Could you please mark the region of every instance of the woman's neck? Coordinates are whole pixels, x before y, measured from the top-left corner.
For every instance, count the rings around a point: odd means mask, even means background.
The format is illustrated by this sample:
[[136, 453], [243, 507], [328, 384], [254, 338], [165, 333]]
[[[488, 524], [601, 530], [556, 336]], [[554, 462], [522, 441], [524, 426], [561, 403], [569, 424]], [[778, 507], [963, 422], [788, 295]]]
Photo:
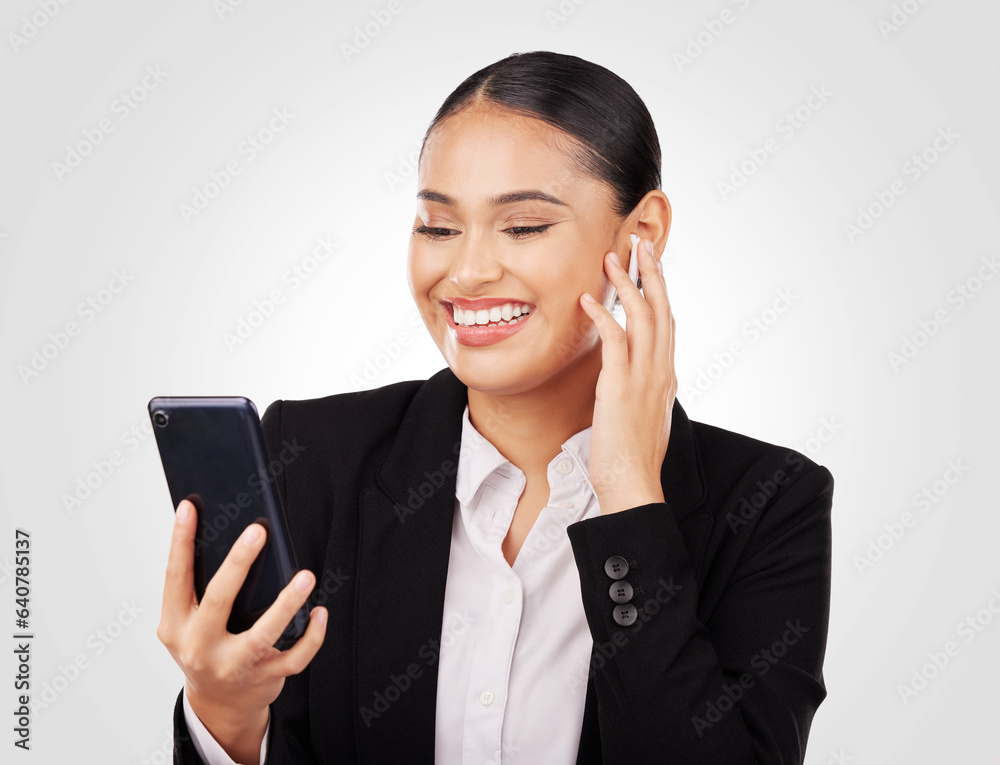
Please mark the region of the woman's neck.
[[574, 434], [592, 425], [596, 385], [601, 368], [601, 354], [599, 346], [595, 351], [585, 355], [563, 369], [558, 377], [551, 378], [542, 385], [524, 393], [505, 395], [486, 393], [470, 388], [468, 392], [469, 413], [472, 424], [500, 453], [527, 476], [545, 478], [548, 464], [559, 452], [563, 443]]

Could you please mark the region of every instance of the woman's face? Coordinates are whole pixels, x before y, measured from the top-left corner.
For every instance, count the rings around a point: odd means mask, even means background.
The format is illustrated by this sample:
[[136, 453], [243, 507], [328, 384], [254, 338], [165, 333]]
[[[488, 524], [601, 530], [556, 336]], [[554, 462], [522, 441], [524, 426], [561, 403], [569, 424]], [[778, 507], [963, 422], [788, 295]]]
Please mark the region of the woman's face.
[[[450, 368], [468, 387], [497, 395], [527, 392], [565, 374], [600, 352], [598, 330], [578, 303], [582, 292], [588, 292], [610, 309], [615, 292], [602, 268], [606, 251], [628, 252], [628, 232], [613, 213], [609, 188], [583, 173], [567, 153], [572, 139], [543, 121], [474, 105], [444, 120], [427, 139], [418, 172], [417, 210], [408, 255], [408, 285], [424, 322]], [[489, 310], [474, 304], [480, 300], [529, 306], [528, 316], [504, 328], [467, 329], [455, 324], [455, 305], [463, 304], [472, 309]], [[462, 311], [462, 320], [476, 319]], [[501, 319], [511, 313], [501, 308]]]

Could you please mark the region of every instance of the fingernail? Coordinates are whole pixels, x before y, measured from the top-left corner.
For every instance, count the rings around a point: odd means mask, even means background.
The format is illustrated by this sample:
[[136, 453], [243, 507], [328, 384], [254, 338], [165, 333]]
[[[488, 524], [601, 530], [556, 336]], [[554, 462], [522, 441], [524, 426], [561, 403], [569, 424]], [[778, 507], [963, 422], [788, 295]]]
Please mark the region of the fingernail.
[[251, 525], [244, 533], [243, 542], [244, 546], [252, 546], [258, 539], [260, 535], [260, 531], [259, 527], [255, 525]]
[[587, 302], [594, 303], [597, 301], [588, 293], [583, 293], [583, 299]]
[[657, 261], [657, 268], [662, 279], [663, 277], [663, 268], [662, 263], [661, 261]]
[[617, 266], [622, 267], [619, 259], [616, 253], [612, 252], [610, 254], [611, 259]]
[[190, 513], [190, 503], [186, 500], [182, 500], [177, 509], [176, 516], [176, 520], [180, 523], [184, 523], [188, 520]]
[[647, 252], [651, 255], [655, 255], [653, 247], [653, 244], [651, 240], [645, 240], [645, 244]]
[[310, 587], [310, 578], [307, 572], [303, 571], [298, 574], [295, 578], [295, 589], [300, 592], [306, 592]]
[[327, 620], [327, 613], [326, 609], [321, 608], [317, 610], [314, 618], [316, 623], [321, 626], [325, 624]]

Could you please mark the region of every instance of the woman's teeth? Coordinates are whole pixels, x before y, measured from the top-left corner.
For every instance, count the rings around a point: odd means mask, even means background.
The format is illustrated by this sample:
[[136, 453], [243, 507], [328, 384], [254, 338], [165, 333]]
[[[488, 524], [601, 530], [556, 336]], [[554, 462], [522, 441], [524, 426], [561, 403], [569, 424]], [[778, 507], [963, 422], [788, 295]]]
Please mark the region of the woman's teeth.
[[490, 309], [483, 309], [476, 311], [463, 309], [453, 304], [453, 316], [455, 323], [464, 326], [496, 326], [513, 324], [521, 320], [530, 313], [530, 306], [513, 303], [508, 303], [501, 306], [495, 306]]

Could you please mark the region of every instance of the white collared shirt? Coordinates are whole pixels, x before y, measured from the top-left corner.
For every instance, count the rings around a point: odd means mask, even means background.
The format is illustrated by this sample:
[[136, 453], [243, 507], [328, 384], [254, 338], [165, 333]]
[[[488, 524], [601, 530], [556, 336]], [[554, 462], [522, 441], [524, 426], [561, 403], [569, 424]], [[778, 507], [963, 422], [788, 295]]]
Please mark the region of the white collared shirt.
[[[579, 575], [566, 529], [571, 523], [600, 515], [600, 508], [589, 480], [590, 426], [570, 437], [546, 468], [550, 495], [511, 566], [505, 561], [501, 546], [526, 483], [525, 474], [506, 459], [472, 426], [466, 405], [457, 473], [455, 512], [444, 603], [435, 718], [435, 761], [443, 765], [540, 763], [573, 765], [577, 757], [593, 643], [582, 604]], [[207, 765], [234, 765], [191, 710], [185, 694], [184, 713], [195, 747]], [[263, 765], [266, 755], [266, 736], [259, 762]]]

